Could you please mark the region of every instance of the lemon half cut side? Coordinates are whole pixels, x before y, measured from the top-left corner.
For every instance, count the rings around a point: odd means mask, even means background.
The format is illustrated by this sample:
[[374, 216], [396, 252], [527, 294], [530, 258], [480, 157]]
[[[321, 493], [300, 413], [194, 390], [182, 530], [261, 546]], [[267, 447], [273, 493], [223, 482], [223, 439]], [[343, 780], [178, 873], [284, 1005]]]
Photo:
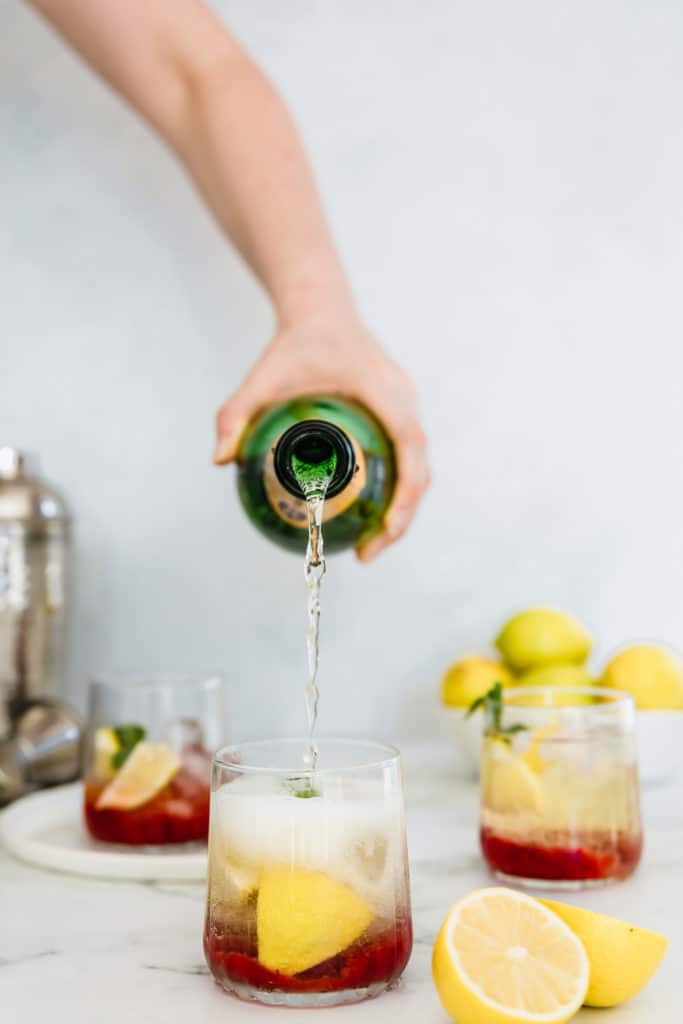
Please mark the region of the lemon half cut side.
[[435, 945], [433, 957], [433, 976], [443, 1006], [457, 1024], [563, 1024], [573, 1016], [584, 1002], [589, 982], [589, 967], [586, 952], [580, 940], [557, 915], [526, 894], [505, 888], [489, 888], [474, 892], [455, 904], [445, 919]]

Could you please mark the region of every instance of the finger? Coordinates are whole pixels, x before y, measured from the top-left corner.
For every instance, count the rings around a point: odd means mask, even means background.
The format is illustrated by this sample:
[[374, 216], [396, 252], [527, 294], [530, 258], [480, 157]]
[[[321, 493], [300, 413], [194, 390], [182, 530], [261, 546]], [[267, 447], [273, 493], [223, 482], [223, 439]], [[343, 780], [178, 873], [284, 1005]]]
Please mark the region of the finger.
[[367, 563], [377, 557], [380, 553], [399, 539], [407, 530], [415, 516], [419, 499], [419, 493], [413, 496], [412, 489], [406, 489], [401, 499], [401, 505], [391, 509], [387, 516], [384, 528], [381, 533], [358, 550], [358, 556], [361, 561]]
[[259, 389], [247, 380], [233, 396], [219, 409], [216, 420], [216, 444], [213, 457], [214, 464], [224, 465], [232, 461], [236, 457], [242, 435], [247, 424], [253, 416], [265, 403], [264, 399]]
[[385, 525], [382, 532], [358, 550], [358, 556], [363, 563], [370, 561], [404, 534], [414, 518], [421, 498], [429, 485], [430, 475], [423, 438], [420, 431], [420, 443], [404, 443], [397, 446], [398, 482], [392, 502], [386, 516]]

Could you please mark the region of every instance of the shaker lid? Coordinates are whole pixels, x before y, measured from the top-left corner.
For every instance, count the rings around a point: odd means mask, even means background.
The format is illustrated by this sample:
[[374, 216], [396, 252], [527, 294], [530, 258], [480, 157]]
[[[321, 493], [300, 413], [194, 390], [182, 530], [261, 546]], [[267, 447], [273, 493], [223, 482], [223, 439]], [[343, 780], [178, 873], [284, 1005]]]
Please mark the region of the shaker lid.
[[27, 521], [35, 523], [46, 520], [67, 520], [67, 513], [63, 500], [59, 494], [41, 481], [24, 475], [25, 462], [24, 455], [14, 447], [0, 445], [0, 521]]

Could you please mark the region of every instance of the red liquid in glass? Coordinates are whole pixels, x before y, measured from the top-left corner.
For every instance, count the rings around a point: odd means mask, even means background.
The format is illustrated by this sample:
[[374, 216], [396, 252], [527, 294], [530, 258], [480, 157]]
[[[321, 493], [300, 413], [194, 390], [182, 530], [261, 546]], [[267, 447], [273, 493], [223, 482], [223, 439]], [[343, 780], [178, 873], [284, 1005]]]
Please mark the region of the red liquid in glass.
[[412, 924], [410, 918], [402, 918], [384, 932], [359, 940], [341, 953], [297, 975], [290, 976], [264, 967], [257, 959], [256, 941], [236, 936], [219, 936], [212, 934], [207, 924], [204, 936], [205, 957], [213, 975], [229, 988], [231, 983], [263, 991], [277, 991], [287, 993], [325, 993], [353, 989], [364, 989], [378, 983], [389, 985], [399, 978], [409, 959], [412, 948]]
[[642, 851], [642, 836], [606, 833], [602, 836], [592, 833], [583, 841], [570, 846], [546, 846], [514, 842], [498, 836], [490, 829], [482, 828], [480, 834], [481, 845], [484, 856], [491, 868], [504, 874], [521, 878], [554, 881], [580, 881], [622, 879], [631, 874], [639, 862]]
[[166, 787], [151, 800], [136, 809], [130, 810], [111, 808], [97, 809], [96, 802], [107, 783], [86, 780], [84, 788], [84, 812], [86, 825], [90, 834], [96, 839], [113, 843], [132, 845], [162, 845], [206, 840], [208, 835], [210, 794], [210, 755], [199, 747], [183, 750], [181, 767]]

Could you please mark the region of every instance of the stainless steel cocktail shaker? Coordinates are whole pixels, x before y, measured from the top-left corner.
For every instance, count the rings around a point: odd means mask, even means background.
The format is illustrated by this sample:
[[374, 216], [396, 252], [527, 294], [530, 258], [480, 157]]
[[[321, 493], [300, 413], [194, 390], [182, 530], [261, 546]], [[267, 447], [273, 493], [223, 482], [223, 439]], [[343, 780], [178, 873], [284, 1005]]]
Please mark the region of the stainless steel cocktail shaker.
[[[68, 537], [68, 518], [62, 498], [50, 487], [26, 474], [22, 454], [12, 447], [0, 447], [0, 804], [21, 792], [22, 769], [19, 740], [27, 729], [26, 715], [37, 707], [59, 707], [58, 702], [63, 695], [66, 616], [66, 572]], [[45, 713], [37, 721], [51, 721], [52, 747], [56, 741], [54, 713]], [[29, 723], [31, 735], [37, 731], [35, 709]], [[41, 781], [61, 781], [65, 775], [63, 764], [61, 777]], [[24, 782], [31, 782], [23, 771]]]

